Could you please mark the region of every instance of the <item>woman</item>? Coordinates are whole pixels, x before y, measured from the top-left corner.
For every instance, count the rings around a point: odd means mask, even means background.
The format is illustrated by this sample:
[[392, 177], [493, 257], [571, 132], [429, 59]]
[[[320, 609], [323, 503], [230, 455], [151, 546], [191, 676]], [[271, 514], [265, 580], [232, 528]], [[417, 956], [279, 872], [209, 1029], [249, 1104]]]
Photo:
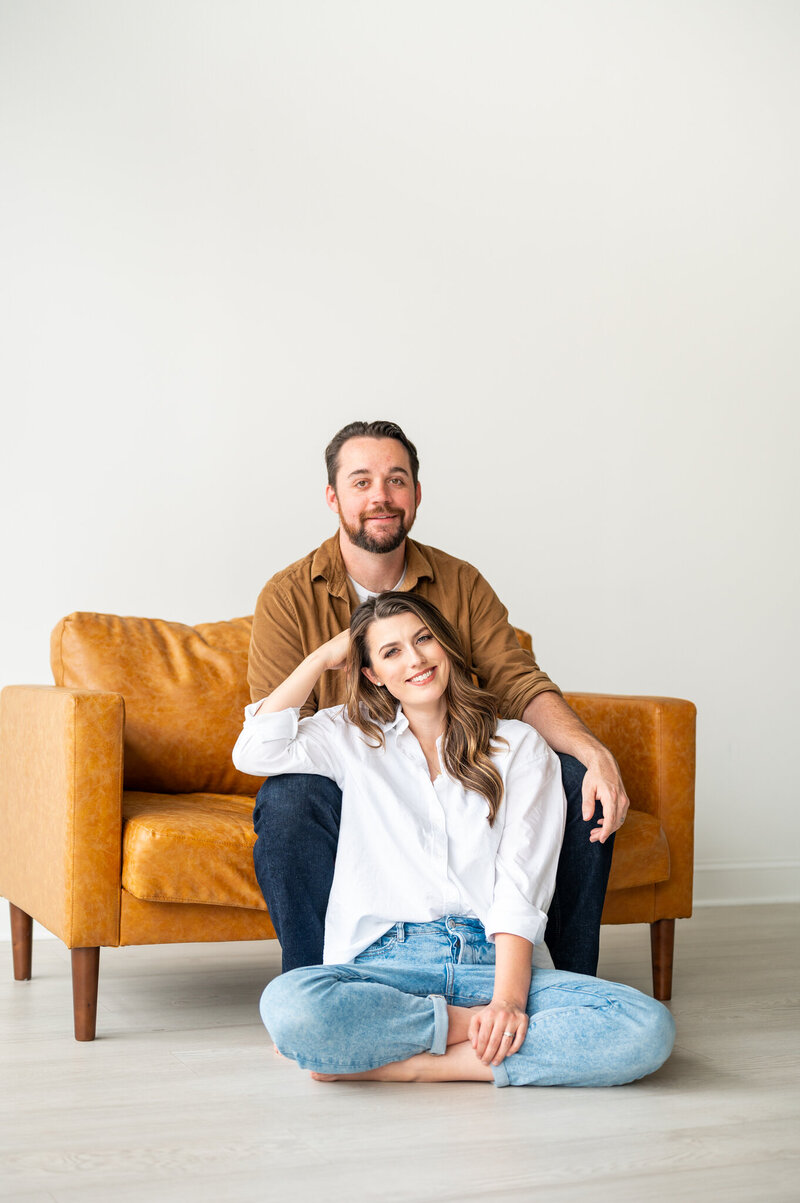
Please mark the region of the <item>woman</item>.
[[[432, 604], [414, 594], [391, 592], [366, 601], [354, 612], [350, 628], [316, 650], [264, 701], [250, 706], [233, 754], [237, 768], [252, 775], [313, 772], [335, 779], [343, 793], [336, 867], [326, 916], [324, 965], [293, 970], [271, 982], [262, 995], [261, 1015], [279, 1051], [323, 1081], [341, 1078], [398, 1081], [494, 1080], [497, 1086], [539, 1084], [610, 1085], [633, 1080], [659, 1068], [671, 1050], [675, 1028], [667, 1008], [631, 988], [580, 975], [532, 968], [532, 949], [542, 941], [563, 832], [565, 805], [558, 760], [538, 733], [520, 721], [498, 721], [494, 699], [473, 684], [457, 633]], [[343, 669], [348, 669], [347, 703], [299, 721], [298, 714], [323, 672]]]

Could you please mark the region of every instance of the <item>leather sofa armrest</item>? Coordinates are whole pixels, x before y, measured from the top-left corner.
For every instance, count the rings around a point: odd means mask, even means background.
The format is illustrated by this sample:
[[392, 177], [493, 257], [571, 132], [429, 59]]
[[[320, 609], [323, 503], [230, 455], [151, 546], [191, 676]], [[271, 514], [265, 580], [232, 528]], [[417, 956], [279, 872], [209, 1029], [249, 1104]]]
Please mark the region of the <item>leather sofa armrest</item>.
[[120, 694], [45, 686], [8, 686], [0, 693], [0, 892], [71, 947], [118, 945], [121, 862], [124, 702]]
[[696, 708], [692, 702], [681, 699], [660, 697], [567, 693], [565, 698], [596, 736], [606, 744], [617, 758], [632, 807], [658, 817], [672, 848], [674, 840], [688, 841], [691, 849], [694, 823]]

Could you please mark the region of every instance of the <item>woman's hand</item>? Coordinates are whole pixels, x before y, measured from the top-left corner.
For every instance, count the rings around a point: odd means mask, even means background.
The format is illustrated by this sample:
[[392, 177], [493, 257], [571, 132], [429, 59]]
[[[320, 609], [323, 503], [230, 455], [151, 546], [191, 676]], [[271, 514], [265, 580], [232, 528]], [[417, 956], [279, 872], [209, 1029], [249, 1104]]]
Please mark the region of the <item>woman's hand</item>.
[[284, 682], [275, 689], [261, 704], [254, 714], [276, 713], [288, 708], [302, 708], [324, 671], [341, 669], [345, 667], [350, 639], [349, 627], [310, 653]]
[[322, 659], [326, 670], [341, 670], [345, 668], [350, 641], [350, 630], [346, 629], [318, 648], [318, 653]]
[[483, 1064], [499, 1065], [506, 1057], [519, 1051], [526, 1036], [529, 1020], [525, 1008], [504, 1000], [494, 999], [483, 1009], [474, 1013], [470, 1022], [468, 1035], [473, 1048]]

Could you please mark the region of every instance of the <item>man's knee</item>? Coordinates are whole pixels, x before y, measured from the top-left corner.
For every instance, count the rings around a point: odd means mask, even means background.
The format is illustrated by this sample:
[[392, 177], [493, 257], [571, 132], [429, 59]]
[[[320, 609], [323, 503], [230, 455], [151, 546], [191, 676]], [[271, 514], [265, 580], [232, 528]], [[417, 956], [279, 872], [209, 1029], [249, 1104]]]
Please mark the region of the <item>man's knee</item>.
[[582, 804], [582, 790], [583, 782], [586, 772], [586, 767], [573, 756], [563, 753], [557, 753], [561, 765], [562, 781], [570, 812], [574, 811], [576, 807], [580, 812]]
[[294, 830], [307, 830], [310, 823], [315, 822], [332, 823], [337, 830], [341, 812], [341, 791], [334, 781], [328, 778], [312, 774], [286, 774], [267, 778], [257, 793], [253, 817], [254, 829], [258, 835], [284, 833]]
[[[587, 832], [603, 818], [602, 803], [597, 799], [593, 816], [589, 820], [583, 818], [583, 781], [587, 771], [585, 766], [573, 756], [559, 752], [558, 755], [561, 765], [562, 778], [567, 804], [566, 822], [568, 826], [578, 824], [581, 829], [585, 826]], [[606, 855], [610, 857], [613, 844], [613, 837], [603, 845], [598, 842], [590, 844], [591, 850], [601, 861]]]

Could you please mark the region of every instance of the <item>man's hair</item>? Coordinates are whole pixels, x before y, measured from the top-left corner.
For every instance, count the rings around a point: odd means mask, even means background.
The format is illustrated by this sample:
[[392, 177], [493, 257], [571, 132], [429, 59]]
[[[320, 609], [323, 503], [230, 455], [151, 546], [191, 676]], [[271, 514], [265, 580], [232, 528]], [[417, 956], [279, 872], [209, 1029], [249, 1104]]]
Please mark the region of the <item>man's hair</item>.
[[360, 421], [352, 422], [345, 426], [332, 438], [325, 451], [325, 459], [329, 485], [335, 489], [341, 448], [345, 442], [353, 438], [366, 437], [377, 439], [393, 439], [401, 443], [408, 453], [413, 483], [415, 487], [418, 479], [419, 462], [416, 448], [403, 431], [399, 425], [391, 421], [377, 420], [372, 422]]

